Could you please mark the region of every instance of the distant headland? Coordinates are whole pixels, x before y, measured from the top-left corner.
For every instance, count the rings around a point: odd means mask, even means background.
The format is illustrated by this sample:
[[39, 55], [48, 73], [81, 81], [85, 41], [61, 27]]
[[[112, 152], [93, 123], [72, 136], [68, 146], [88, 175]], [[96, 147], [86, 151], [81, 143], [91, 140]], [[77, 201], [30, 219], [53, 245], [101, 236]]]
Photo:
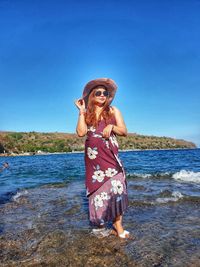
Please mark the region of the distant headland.
[[[0, 131], [0, 156], [10, 156], [25, 155], [46, 154], [51, 153], [80, 152], [84, 152], [84, 142], [86, 137], [79, 137], [74, 133], [67, 133], [51, 132], [47, 133], [31, 131], [32, 132], [18, 132]], [[175, 139], [170, 137], [162, 136], [162, 137], [143, 135], [135, 133], [130, 133], [125, 137], [117, 136], [120, 151], [139, 150], [170, 149], [182, 149], [197, 148], [197, 146], [192, 142], [181, 139]]]

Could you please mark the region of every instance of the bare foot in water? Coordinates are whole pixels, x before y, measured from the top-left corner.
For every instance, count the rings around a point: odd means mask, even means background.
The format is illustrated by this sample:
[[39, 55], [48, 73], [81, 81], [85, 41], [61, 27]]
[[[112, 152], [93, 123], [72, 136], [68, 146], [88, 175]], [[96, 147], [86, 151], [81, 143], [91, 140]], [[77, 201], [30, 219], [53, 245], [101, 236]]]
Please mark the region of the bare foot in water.
[[130, 235], [129, 231], [123, 229], [122, 225], [120, 224], [117, 225], [116, 223], [113, 223], [113, 234], [114, 234], [119, 237], [123, 239], [128, 239], [126, 238], [134, 240], [135, 238], [134, 236]]
[[118, 236], [118, 234], [116, 230], [115, 229], [111, 229], [110, 234], [113, 235]]

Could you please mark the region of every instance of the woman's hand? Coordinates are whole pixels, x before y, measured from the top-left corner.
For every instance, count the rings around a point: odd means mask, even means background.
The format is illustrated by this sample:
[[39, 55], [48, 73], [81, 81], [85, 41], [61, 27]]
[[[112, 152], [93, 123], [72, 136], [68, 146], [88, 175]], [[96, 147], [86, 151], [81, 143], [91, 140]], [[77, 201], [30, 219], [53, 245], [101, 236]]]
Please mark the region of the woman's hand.
[[87, 131], [87, 125], [85, 119], [86, 110], [85, 107], [85, 101], [82, 99], [78, 99], [74, 101], [75, 104], [79, 110], [78, 122], [77, 123], [76, 131], [79, 137], [82, 137], [86, 135]]
[[85, 103], [84, 99], [80, 99], [82, 98], [78, 99], [75, 101], [74, 102], [77, 107], [80, 111], [85, 111]]
[[114, 126], [113, 124], [110, 124], [106, 126], [103, 131], [103, 137], [107, 139], [109, 139], [111, 132]]

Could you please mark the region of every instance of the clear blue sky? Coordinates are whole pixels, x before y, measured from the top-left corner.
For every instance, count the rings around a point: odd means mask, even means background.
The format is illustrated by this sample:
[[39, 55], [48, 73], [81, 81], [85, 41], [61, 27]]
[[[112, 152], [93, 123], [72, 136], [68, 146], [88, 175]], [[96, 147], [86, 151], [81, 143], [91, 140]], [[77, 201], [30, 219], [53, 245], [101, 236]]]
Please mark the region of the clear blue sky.
[[12, 131], [67, 132], [75, 132], [78, 115], [78, 110], [74, 104], [74, 100], [81, 97], [83, 87], [89, 80], [101, 77], [109, 77], [115, 80], [118, 85], [118, 90], [112, 104], [119, 108], [123, 116], [129, 132], [134, 132], [140, 134], [173, 137], [193, 141], [200, 147], [200, 9], [200, 1], [195, 0], [153, 1], [149, 0], [133, 1], [119, 0], [92, 1], [28, 0], [0, 0], [0, 91], [1, 95], [0, 116], [0, 129]]

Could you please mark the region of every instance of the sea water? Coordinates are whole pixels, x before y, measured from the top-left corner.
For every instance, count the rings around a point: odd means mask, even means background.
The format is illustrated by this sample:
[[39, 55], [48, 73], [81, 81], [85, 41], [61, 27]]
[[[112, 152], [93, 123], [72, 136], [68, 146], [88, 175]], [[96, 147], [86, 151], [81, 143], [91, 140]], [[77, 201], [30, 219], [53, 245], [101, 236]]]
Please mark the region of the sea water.
[[[200, 252], [200, 149], [186, 149], [182, 150], [153, 150], [120, 152], [119, 155], [124, 165], [128, 184], [129, 206], [123, 217], [124, 227], [135, 235], [135, 240], [128, 243], [123, 249], [124, 253], [129, 256], [132, 261], [143, 266], [194, 266], [200, 266], [199, 256]], [[35, 243], [40, 242], [35, 231], [39, 231], [41, 236], [55, 228], [67, 232], [72, 229], [90, 231], [90, 226], [88, 222], [88, 204], [85, 192], [84, 177], [85, 173], [83, 152], [63, 154], [40, 155], [0, 158], [0, 166], [6, 161], [10, 167], [0, 172], [0, 214], [1, 218], [0, 227], [2, 242], [6, 243], [18, 234], [28, 230], [34, 232], [32, 237]], [[3, 255], [3, 261], [6, 265], [12, 259], [8, 257], [11, 247], [6, 248]], [[16, 259], [16, 266], [24, 256], [22, 248], [18, 259]], [[26, 246], [31, 234], [27, 234], [27, 240], [20, 241]], [[94, 249], [95, 243], [91, 243], [91, 249]], [[26, 247], [26, 252], [32, 248]]]

